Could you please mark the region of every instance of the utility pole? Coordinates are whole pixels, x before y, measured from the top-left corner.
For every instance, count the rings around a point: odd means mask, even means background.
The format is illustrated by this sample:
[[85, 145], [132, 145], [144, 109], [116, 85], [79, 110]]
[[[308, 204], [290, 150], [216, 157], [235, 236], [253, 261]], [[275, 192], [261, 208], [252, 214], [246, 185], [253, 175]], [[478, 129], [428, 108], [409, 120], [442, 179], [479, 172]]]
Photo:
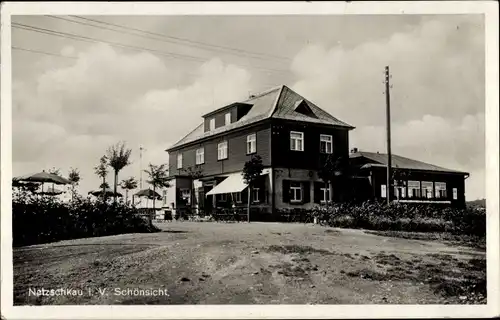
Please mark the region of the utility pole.
[[392, 187], [391, 189], [392, 181], [392, 166], [391, 143], [391, 138], [390, 105], [390, 77], [389, 66], [385, 66], [385, 84], [386, 106], [386, 123], [387, 145], [387, 157], [388, 155], [387, 164], [387, 177], [386, 192], [387, 204], [390, 204], [391, 200], [391, 195]]
[[140, 175], [140, 190], [142, 190], [142, 180], [143, 182], [142, 175], [142, 152], [144, 149], [141, 145], [140, 147]]

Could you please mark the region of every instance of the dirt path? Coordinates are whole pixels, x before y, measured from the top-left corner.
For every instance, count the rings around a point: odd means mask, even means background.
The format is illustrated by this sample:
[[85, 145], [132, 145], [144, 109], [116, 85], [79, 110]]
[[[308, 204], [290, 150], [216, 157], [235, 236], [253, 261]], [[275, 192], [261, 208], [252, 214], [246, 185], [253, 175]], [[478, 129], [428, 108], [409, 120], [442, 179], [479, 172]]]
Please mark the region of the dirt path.
[[[15, 304], [264, 304], [282, 303], [299, 304], [353, 304], [400, 303], [407, 304], [430, 303], [470, 303], [484, 300], [471, 298], [483, 283], [485, 253], [471, 248], [453, 247], [439, 242], [401, 239], [371, 235], [359, 230], [330, 229], [312, 225], [265, 223], [213, 223], [175, 222], [161, 225], [163, 232], [152, 234], [133, 234], [96, 238], [81, 239], [14, 249], [14, 288]], [[42, 296], [30, 295], [30, 289], [69, 289], [82, 290], [82, 295]], [[168, 296], [118, 295], [116, 290], [128, 289], [166, 289]]]

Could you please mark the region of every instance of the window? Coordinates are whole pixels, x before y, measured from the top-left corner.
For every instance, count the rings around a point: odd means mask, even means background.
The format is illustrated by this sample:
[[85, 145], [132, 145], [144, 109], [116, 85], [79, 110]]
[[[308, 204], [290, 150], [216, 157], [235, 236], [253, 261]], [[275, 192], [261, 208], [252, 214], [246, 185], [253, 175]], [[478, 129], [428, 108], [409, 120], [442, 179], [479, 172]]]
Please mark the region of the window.
[[231, 115], [230, 113], [226, 113], [225, 116], [225, 125], [229, 125], [231, 122]]
[[225, 141], [218, 144], [218, 160], [228, 159], [228, 146], [227, 141]]
[[204, 162], [204, 148], [200, 148], [196, 150], [196, 164], [203, 164]]
[[166, 205], [167, 201], [167, 191], [165, 188], [162, 192], [162, 195], [163, 205]]
[[181, 198], [185, 201], [187, 205], [190, 205], [191, 201], [191, 194], [190, 189], [182, 189], [181, 192]]
[[331, 135], [325, 135], [321, 134], [320, 137], [320, 152], [323, 153], [331, 154], [333, 149], [333, 140]]
[[303, 197], [302, 196], [302, 187], [300, 183], [298, 182], [291, 182], [290, 185], [290, 201], [293, 202], [301, 202]]
[[177, 155], [177, 169], [182, 169], [183, 165], [183, 156], [181, 153]]
[[252, 202], [256, 203], [260, 202], [259, 194], [260, 192], [260, 188], [252, 188]]
[[247, 154], [251, 154], [256, 152], [256, 134], [252, 134], [247, 136]]
[[226, 202], [227, 200], [227, 194], [223, 193], [225, 194], [220, 194], [220, 201], [222, 202]]
[[423, 181], [422, 182], [422, 189], [423, 197], [429, 199], [433, 198], [433, 182]]
[[235, 192], [237, 193], [233, 193], [233, 201], [237, 203], [242, 203], [242, 197], [241, 192]]
[[404, 181], [399, 181], [399, 182], [395, 180], [394, 183], [395, 184], [394, 189], [394, 194], [396, 199], [406, 198], [406, 182]]
[[330, 192], [329, 188], [327, 184], [325, 184], [319, 189], [321, 190], [320, 195], [320, 203], [326, 203], [330, 201]]
[[408, 197], [411, 198], [420, 198], [421, 196], [420, 181], [408, 181]]
[[458, 198], [458, 192], [457, 188], [453, 188], [452, 190], [453, 194], [453, 200], [457, 200]]
[[387, 193], [386, 190], [387, 192], [386, 188], [387, 189], [385, 184], [382, 184], [381, 187], [381, 196], [382, 198], [386, 198], [387, 197]]
[[447, 198], [447, 196], [446, 183], [440, 182], [435, 182], [435, 198]]
[[211, 118], [213, 119], [210, 119], [209, 124], [209, 129], [210, 131], [215, 130], [215, 118]]
[[294, 151], [304, 151], [304, 134], [303, 132], [299, 132], [291, 131], [290, 136], [290, 149]]

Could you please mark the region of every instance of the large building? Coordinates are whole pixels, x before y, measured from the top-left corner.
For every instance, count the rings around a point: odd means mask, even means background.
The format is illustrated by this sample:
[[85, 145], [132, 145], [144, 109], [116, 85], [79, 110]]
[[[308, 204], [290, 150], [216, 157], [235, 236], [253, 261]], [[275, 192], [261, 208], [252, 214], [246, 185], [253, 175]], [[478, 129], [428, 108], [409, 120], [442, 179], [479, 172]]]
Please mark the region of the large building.
[[[319, 177], [318, 171], [324, 164], [328, 156], [338, 159], [356, 159], [355, 155], [349, 153], [349, 133], [354, 127], [336, 118], [286, 86], [281, 86], [251, 97], [245, 101], [235, 102], [204, 115], [197, 127], [168, 149], [169, 163], [170, 187], [163, 191], [163, 206], [171, 209], [194, 208], [210, 212], [215, 208], [247, 205], [247, 187], [243, 180], [242, 172], [245, 162], [257, 154], [261, 157], [265, 168], [250, 197], [252, 207], [271, 212], [278, 208], [310, 208], [330, 200], [339, 201], [343, 186], [333, 184], [332, 193]], [[366, 166], [357, 168], [356, 177], [364, 188], [366, 198], [377, 197], [378, 191], [369, 192], [380, 186], [365, 186], [373, 181]], [[463, 199], [463, 187], [457, 187], [460, 198]], [[376, 164], [368, 161], [363, 165]]]
[[[287, 87], [280, 86], [240, 102], [236, 102], [204, 115], [199, 126], [167, 150], [169, 154], [171, 185], [166, 195], [166, 205], [175, 208], [193, 205], [193, 200], [198, 207], [208, 211], [215, 207], [222, 207], [234, 204], [245, 206], [248, 194], [242, 176], [243, 165], [255, 154], [260, 155], [265, 169], [260, 180], [251, 195], [252, 205], [270, 211], [274, 208], [289, 207], [312, 207], [319, 194], [326, 196], [325, 188], [318, 176], [317, 170], [326, 156], [330, 154], [347, 157], [349, 152], [348, 141], [348, 132], [354, 127], [339, 120]], [[192, 171], [202, 172], [200, 176], [192, 176]]]

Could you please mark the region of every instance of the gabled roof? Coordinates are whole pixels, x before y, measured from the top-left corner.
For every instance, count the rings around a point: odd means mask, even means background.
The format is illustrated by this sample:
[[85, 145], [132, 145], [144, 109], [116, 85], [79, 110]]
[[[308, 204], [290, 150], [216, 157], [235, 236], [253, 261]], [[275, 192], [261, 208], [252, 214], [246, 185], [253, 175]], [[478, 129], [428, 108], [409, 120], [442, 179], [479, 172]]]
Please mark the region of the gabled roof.
[[[429, 171], [440, 172], [453, 173], [457, 173], [467, 175], [469, 173], [449, 169], [441, 167], [435, 165], [412, 159], [393, 154], [391, 156], [391, 167], [396, 168], [414, 170]], [[364, 165], [360, 168], [381, 167], [387, 167], [388, 158], [387, 154], [381, 153], [377, 153], [361, 151], [349, 154], [349, 158], [356, 158], [363, 157], [367, 159], [371, 162]]]
[[[274, 118], [308, 122], [331, 125], [342, 127], [349, 129], [354, 129], [354, 127], [346, 123], [339, 120], [292, 90], [286, 86], [282, 85], [253, 96], [249, 99], [237, 103], [251, 104], [252, 106], [249, 112], [238, 121], [204, 133], [204, 122], [203, 122], [167, 150], [168, 151], [194, 141], [223, 133], [270, 118]], [[314, 115], [314, 117], [306, 115], [295, 110], [301, 103], [299, 101], [306, 104], [308, 108]]]

